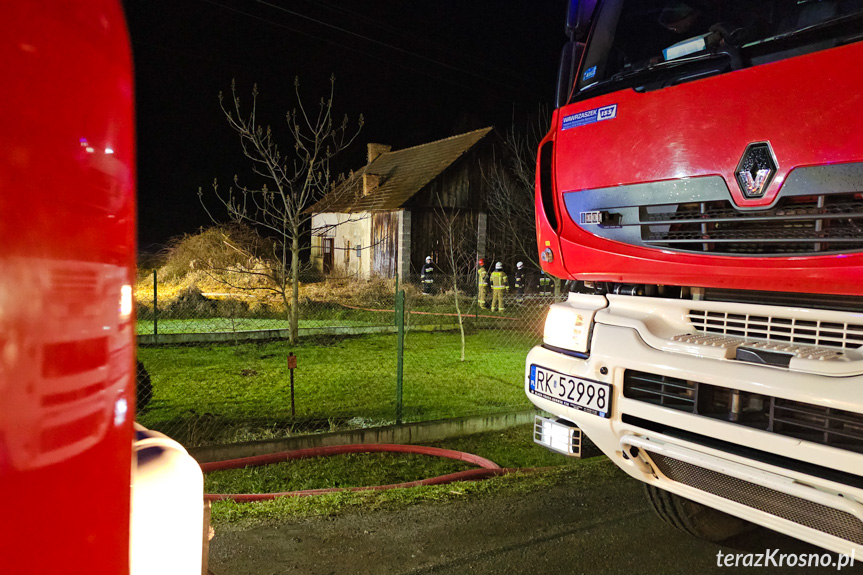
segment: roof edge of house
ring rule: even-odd
[[[484,131],[483,137],[493,129],[493,125],[488,127],[482,128],[436,140],[396,150],[392,150],[384,153],[379,156],[394,154],[405,151],[407,151],[426,146],[446,141],[464,137],[473,134]],[[366,164],[366,166],[373,165],[374,161],[370,164]]]

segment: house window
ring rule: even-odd
[[[362,250],[361,245],[358,244],[356,247],[356,257],[358,260],[361,256]]]

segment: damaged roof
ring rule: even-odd
[[[314,213],[349,213],[399,210],[410,199],[486,136],[493,128],[488,127],[463,134],[401,150],[384,152],[349,177],[306,211]]]

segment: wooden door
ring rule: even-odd
[[[323,270],[323,274],[328,274],[332,271],[334,262],[334,238],[325,237],[321,238],[322,246]]]

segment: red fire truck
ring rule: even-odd
[[[181,446],[161,435],[135,426],[135,333],[132,289],[135,279],[135,152],[131,53],[123,13],[117,0],[89,0],[85,2],[13,2],[5,6],[0,26],[0,71],[5,83],[0,95],[3,118],[0,133],[0,492],[3,496],[0,526],[0,573],[18,574],[62,572],[97,574],[144,573],[201,573],[205,547],[202,471]]]
[[[555,450],[577,456],[587,439],[631,476],[644,482],[649,501],[663,519],[686,532],[718,542],[758,524],[837,552],[863,554],[863,111],[863,2],[856,0],[592,0],[570,3],[553,126],[539,146],[536,185],[537,239],[545,272],[574,281],[567,300],[549,308],[542,345],[533,348],[526,361],[525,390],[532,403],[552,416],[536,418],[535,441]]]

